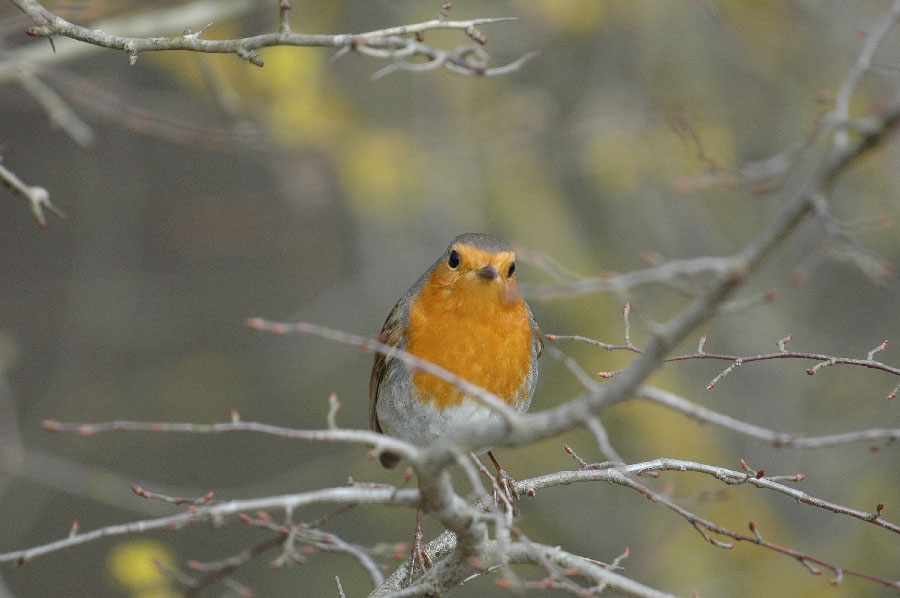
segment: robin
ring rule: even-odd
[[[520,295],[515,274],[515,253],[507,242],[487,234],[467,233],[453,239],[446,251],[401,298],[389,314],[379,337],[381,341],[434,364],[494,394],[521,414],[530,406],[537,379],[537,362],[544,346],[540,331],[528,306]],[[425,446],[474,422],[501,417],[488,407],[441,378],[420,370],[411,371],[401,360],[379,353],[375,358],[370,381],[370,425],[372,429],[420,446]],[[380,463],[387,468],[395,467],[401,457],[389,452],[379,454]],[[489,450],[485,449],[500,474],[504,474]],[[417,541],[421,535],[417,512]]]

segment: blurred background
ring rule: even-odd
[[[371,355],[305,335],[276,337],[247,330],[246,317],[307,321],[374,337],[395,301],[459,232],[490,231],[524,249],[518,275],[544,333],[579,334],[614,343],[623,340],[622,305],[632,302],[632,341],[643,344],[653,324],[673,317],[690,302],[690,284],[641,286],[626,293],[550,299],[534,286],[553,282],[534,256],[543,254],[579,276],[630,271],[669,259],[730,255],[759,232],[803,183],[828,143],[813,144],[780,184],[699,188],[697,174],[726,172],[800,146],[826,111],[871,28],[889,7],[888,1],[478,1],[453,1],[451,19],[512,15],[517,21],[482,27],[494,67],[538,51],[520,71],[494,79],[461,77],[441,70],[371,78],[386,62],[314,48],[262,49],[263,69],[229,55],[141,54],[133,67],[122,53],[70,43],[25,37],[28,20],[8,2],[0,8],[0,151],[5,165],[30,185],[45,186],[66,217],[37,228],[22,197],[0,190],[0,553],[65,538],[74,519],[83,531],[174,512],[177,508],[135,497],[131,484],[174,495],[242,498],[344,485],[348,479],[398,484],[400,473],[383,471],[360,447],[299,443],[250,435],[48,434],[41,421],[223,421],[234,408],[246,419],[309,429],[325,427],[329,393],[340,396],[339,426],[366,429]],[[547,490],[522,503],[521,529],[531,538],[608,563],[629,548],[624,574],[676,595],[893,596],[895,591],[851,577],[835,588],[794,560],[746,543],[724,551],[705,542],[683,519],[621,487],[588,485]],[[703,327],[707,351],[747,356],[776,350],[777,340],[792,332],[794,350],[861,358],[885,339],[900,344],[896,279],[878,282],[826,235],[820,222],[809,221],[739,290],[739,300],[777,289],[777,300],[720,316]],[[615,447],[630,463],[665,456],[739,468],[740,458],[770,474],[805,474],[801,489],[828,500],[900,520],[900,457],[895,443],[854,444],[823,450],[778,449],[643,403],[629,401],[600,414]],[[900,404],[884,398],[900,381],[881,372],[835,366],[808,377],[808,362],[782,360],[746,365],[708,391],[705,387],[728,363],[703,361],[668,365],[651,381],[688,399],[757,425],[789,433],[819,435],[898,425]],[[216,531],[203,527],[98,541],[0,570],[0,596],[178,596],[180,586],[148,565],[152,557],[171,565],[224,559],[267,536],[234,520]],[[702,476],[664,474],[656,484],[697,514],[741,532],[753,520],[766,540],[881,577],[900,579],[900,538],[886,530],[747,487],[729,488]],[[156,13],[188,4],[90,0],[46,4],[63,17],[88,27],[115,18],[118,34],[173,35],[214,22],[206,39],[241,37],[277,30],[277,2],[228,2],[170,25]],[[829,205],[855,241],[895,266],[899,264],[897,143],[889,143],[842,176]],[[272,571],[273,551],[235,574],[259,596],[336,595],[335,574],[352,597],[372,589],[365,573],[348,558],[316,552],[302,565]],[[437,18],[442,3],[400,0],[321,2],[293,0],[292,27],[307,34],[360,32]],[[580,431],[497,455],[518,479],[576,466],[561,448],[568,443],[586,460],[604,460],[590,434]],[[415,520],[411,511],[360,507],[333,520],[326,529],[360,544],[410,541]],[[890,33],[854,96],[853,115],[870,113],[897,94],[900,28]],[[83,145],[59,128],[9,68],[30,67],[93,132]],[[564,366],[546,357],[532,411],[552,408],[583,391]],[[590,373],[624,367],[634,356],[560,343]],[[425,42],[447,48],[472,43],[461,32],[428,32]],[[469,583],[454,596],[501,594],[490,577]],[[234,588],[217,584],[203,595],[234,595]],[[898,365],[894,343],[878,357]],[[294,514],[313,521],[328,508]],[[678,351],[695,351],[696,337]]]

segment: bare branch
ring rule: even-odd
[[[67,104],[59,94],[29,70],[23,67],[19,71],[19,81],[22,86],[46,111],[52,123],[65,131],[74,142],[82,147],[89,147],[93,142],[95,137],[93,129],[80,118]]]
[[[866,359],[835,356],[817,353],[789,351],[785,348],[785,344],[790,339],[790,335],[778,342],[779,352],[745,356],[711,353],[702,350],[708,340],[703,336],[698,352],[664,357],[663,362],[671,362],[693,360],[715,360],[732,362],[731,364],[708,383],[706,388],[711,391],[726,376],[738,367],[754,362],[783,359],[805,360],[818,362],[815,366],[805,369],[807,374],[814,375],[823,368],[838,365],[852,365],[881,371],[900,377],[900,368],[883,363],[874,359],[875,354],[887,348],[886,340],[867,354]],[[579,335],[562,335],[549,333],[544,335],[545,339],[552,342],[565,341],[581,342],[610,351],[623,350],[644,354],[643,350],[629,343],[620,345],[607,343]],[[600,372],[601,377],[608,378],[619,372]],[[887,398],[894,398],[889,394]]]
[[[874,26],[868,31],[865,42],[853,66],[846,76],[835,98],[835,107],[829,118],[836,123],[843,124],[849,121],[849,106],[851,97],[862,76],[869,71],[875,53],[888,33],[900,19],[900,0],[895,0],[883,18],[876,22]],[[844,150],[851,140],[845,127],[840,127],[834,134],[834,147]]]
[[[120,525],[107,526],[90,532],[73,534],[63,539],[33,548],[0,554],[0,562],[13,562],[21,565],[35,558],[67,548],[103,538],[135,534],[160,529],[177,529],[186,525],[201,522],[218,521],[225,517],[268,509],[280,509],[292,511],[302,507],[319,504],[381,504],[413,507],[419,503],[419,492],[413,489],[379,488],[367,488],[354,487],[325,489],[306,493],[264,497],[255,499],[229,501],[209,506],[200,506],[179,514],[154,519],[142,520]]]
[[[9,189],[25,198],[29,202],[32,213],[37,223],[41,228],[45,228],[47,224],[46,218],[44,212],[45,209],[60,217],[65,216],[51,203],[49,193],[45,188],[36,186],[29,186],[16,176],[13,172],[6,168],[0,162],[0,181]]]
[[[151,35],[161,30],[172,30],[183,31],[187,23],[208,23],[212,20],[219,21],[233,18],[254,6],[254,0],[202,0],[124,16],[120,18],[111,18],[92,23],[93,28],[113,30],[127,30],[134,36]],[[0,83],[18,79],[18,69],[25,67],[35,73],[41,72],[44,67],[80,59],[90,54],[105,49],[100,46],[82,43],[63,37],[53,39],[54,48],[49,48],[42,44],[31,44],[11,49],[3,54],[3,58],[0,62]],[[27,1],[19,3],[13,1],[36,23],[45,23],[37,3]]]
[[[78,26],[52,13],[35,0],[11,0],[16,5],[37,23],[25,31],[33,37],[60,36],[101,47],[123,51],[128,57],[131,64],[135,64],[139,54],[143,52],[182,50],[205,53],[221,53],[234,54],[261,68],[265,64],[257,51],[264,48],[280,46],[309,47],[330,47],[345,51],[356,51],[362,54],[397,61],[386,70],[380,71],[380,76],[394,70],[428,70],[441,67],[458,74],[490,76],[507,74],[521,67],[533,54],[526,55],[506,65],[492,69],[487,67],[487,55],[469,46],[446,51],[420,42],[425,32],[437,30],[459,30],[482,45],[487,41],[478,31],[477,27],[514,20],[510,17],[482,18],[459,21],[440,18],[414,24],[388,28],[357,34],[318,35],[294,33],[290,27],[287,7],[280,3],[279,16],[280,23],[278,32],[237,39],[209,40],[201,38],[206,27],[195,33],[188,32],[172,37],[129,37]],[[402,62],[410,58],[424,60],[417,64]]]
[[[598,277],[587,277],[561,281],[544,285],[522,285],[523,292],[540,300],[545,300],[579,296],[588,294],[614,292],[619,293],[635,287],[653,283],[668,283],[681,277],[708,274],[724,274],[738,267],[739,263],[732,258],[701,257],[703,258],[673,260],[657,266],[624,274],[610,274]],[[531,259],[530,263],[544,268],[549,272],[555,272],[552,266],[538,259],[539,254],[532,253],[525,256]]]
[[[376,453],[387,451],[397,453],[414,462],[420,452],[419,448],[395,438],[371,431],[338,429],[318,430],[300,430],[256,422],[245,422],[240,420],[236,412],[232,412],[232,422],[200,423],[171,423],[163,422],[113,421],[97,423],[67,423],[48,420],[43,421],[43,428],[50,432],[75,432],[83,436],[115,431],[137,431],[159,433],[215,434],[241,432],[251,432],[276,436],[287,439],[323,442],[341,442],[361,444],[373,447]]]
[[[892,429],[872,429],[821,436],[804,436],[771,430],[740,420],[693,403],[675,394],[656,387],[642,386],[635,398],[645,399],[681,413],[697,421],[711,423],[746,436],[769,442],[779,448],[825,448],[859,442],[893,441],[900,440],[900,428]]]
[[[764,472],[735,470],[692,462],[672,459],[659,459],[641,463],[613,466],[606,464],[595,466],[584,464],[580,471],[563,471],[520,481],[518,486],[530,497],[539,490],[586,482],[601,482],[617,484],[639,492],[654,502],[672,510],[687,520],[707,542],[724,549],[733,546],[713,538],[710,533],[762,546],[806,563],[814,563],[845,575],[854,576],[890,587],[900,588],[900,583],[859,571],[837,566],[817,557],[763,540],[751,522],[752,536],[731,530],[699,516],[678,505],[670,499],[648,488],[634,477],[663,471],[684,472],[690,471],[705,474],[729,486],[750,485],[784,494],[801,503],[871,523],[895,533],[900,533],[900,525],[881,519],[880,512],[868,513],[824,500],[783,484],[780,480],[799,482],[803,479],[802,474],[785,476],[764,476]],[[399,596],[415,596],[424,587],[416,584],[401,591],[402,582],[407,576],[402,566],[373,595],[386,591],[399,591]],[[534,551],[535,547],[526,543],[514,543],[506,548],[504,556],[510,563],[527,562],[536,562],[535,553],[521,554],[522,550]],[[428,551],[439,558],[452,552],[454,545],[453,533],[446,532],[428,545]],[[480,563],[484,571],[499,562],[495,552],[489,552],[496,560]],[[476,508],[483,511],[488,507],[484,499],[476,504]],[[641,593],[631,594],[619,588],[628,595],[658,595]]]
[[[786,480],[799,481],[804,478],[803,474],[783,476],[766,476],[754,471],[738,471],[716,466],[674,459],[663,458],[632,465],[610,467],[605,465],[598,471],[607,472],[595,479],[619,484],[621,478],[629,482],[620,484],[632,488],[632,479],[624,474],[637,475],[661,471],[674,471],[681,472],[690,471],[708,475],[728,485],[733,486],[745,484],[774,491],[786,495],[800,503],[805,504],[874,524],[896,534],[900,534],[900,525],[882,519],[878,513],[871,513],[830,502],[785,485],[776,480]],[[520,484],[525,488],[532,490],[540,489],[545,482],[536,482],[540,477]]]

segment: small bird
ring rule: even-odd
[[[515,273],[515,253],[507,242],[487,234],[467,233],[454,238],[445,252],[402,297],[390,313],[379,337],[381,341],[434,364],[494,394],[521,414],[530,406],[538,375],[537,361],[543,350],[542,336],[530,310],[520,294]],[[370,428],[420,446],[425,446],[472,423],[501,416],[450,383],[430,373],[409,368],[400,360],[380,353],[375,357],[370,380]],[[385,468],[394,468],[401,458],[394,453],[382,452],[378,457]],[[505,475],[486,446],[481,452],[486,451],[501,475]],[[421,539],[420,516],[417,512],[417,540]]]
[[[469,233],[455,237],[445,252],[402,297],[390,313],[382,329],[380,340],[439,366],[460,377],[493,393],[519,412],[525,412],[530,405],[537,380],[537,362],[544,346],[540,331],[528,306],[520,295],[515,274],[515,254],[507,242],[486,234]],[[402,361],[379,354],[375,357],[370,380],[370,425],[372,429],[421,446],[427,446],[450,432],[473,422],[499,415],[439,377],[423,371],[411,372]],[[398,455],[386,452],[379,455],[382,466],[394,468],[400,459]]]

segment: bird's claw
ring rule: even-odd
[[[410,554],[410,561],[408,581],[408,585],[411,585],[417,569],[424,575],[427,569],[433,567],[433,561],[426,551],[424,537],[421,526],[421,512],[417,510],[416,522],[416,526]]]

